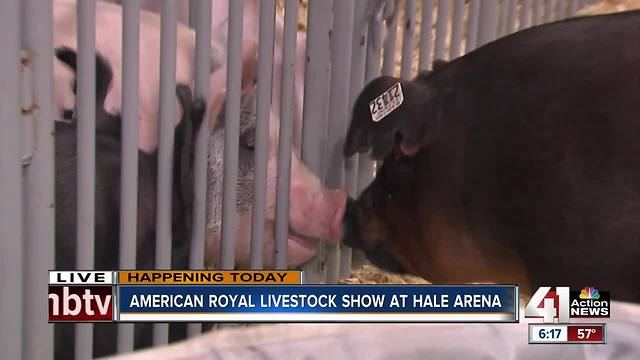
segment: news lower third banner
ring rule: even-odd
[[[298,271],[237,271],[69,272],[52,272],[50,274],[49,299],[49,321],[94,322],[104,321],[127,322],[423,322],[519,322],[518,287],[514,285],[320,285],[303,284],[303,273]]]

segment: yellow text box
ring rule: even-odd
[[[302,275],[301,271],[166,271],[156,270],[152,271],[118,271],[118,284],[152,284],[156,285],[161,284],[209,285],[214,284],[302,284]]]

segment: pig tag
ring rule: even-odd
[[[378,122],[400,106],[403,102],[404,98],[400,82],[398,82],[391,87],[372,101],[369,104],[371,114],[373,122]]]

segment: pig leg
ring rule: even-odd
[[[172,269],[188,269],[192,234],[192,215],[194,191],[193,187],[194,175],[194,161],[196,137],[203,122],[206,108],[205,101],[200,98],[192,99],[190,87],[178,84],[176,92],[183,110],[182,120],[175,130],[176,144],[174,158],[174,212],[174,221],[172,255]],[[186,323],[175,323],[170,325],[169,339],[171,342],[186,339]]]
[[[182,119],[176,128],[175,133],[174,159],[173,168],[173,188],[172,215],[173,219],[172,234],[172,262],[171,267],[175,269],[188,269],[190,252],[193,199],[193,161],[195,140],[203,120],[206,107],[204,99],[191,99],[191,90],[187,85],[178,84],[176,91],[182,110]],[[154,254],[155,242],[155,233],[154,228],[150,227],[142,245],[145,250],[141,250],[138,254],[139,268],[150,269],[154,267],[155,260],[147,254]],[[141,349],[152,346],[152,324],[136,324],[135,331],[135,349]],[[186,323],[172,323],[169,328],[169,338],[171,342],[186,338]],[[145,203],[155,203],[155,194],[148,194],[149,197],[144,199]]]
[[[191,100],[191,90],[185,85],[178,85],[177,90],[177,94],[183,109],[183,119],[176,129],[176,162],[174,165],[174,178],[178,182],[177,187],[181,190],[183,210],[185,214],[185,224],[191,224],[191,211],[193,207],[193,168],[194,146],[195,138],[203,119],[206,106],[202,99]]]

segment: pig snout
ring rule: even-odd
[[[347,246],[353,248],[358,248],[361,243],[357,230],[355,217],[356,207],[356,203],[354,199],[348,196],[347,200],[346,207],[343,219],[343,235],[342,242]]]
[[[342,243],[351,248],[362,250],[370,262],[381,269],[394,273],[402,274],[403,273],[408,273],[407,268],[395,255],[390,242],[377,237],[373,238],[369,238],[361,232],[365,222],[373,220],[369,218],[363,218],[362,209],[359,209],[357,201],[350,197],[347,200],[343,225],[344,229]]]
[[[290,216],[290,226],[293,232],[297,234],[303,234],[307,237],[326,240],[334,244],[338,243],[341,239],[343,234],[342,225],[346,206],[347,198],[346,192],[342,189],[310,188],[308,184],[300,183],[291,185],[290,202],[295,205],[290,207],[289,218]]]
[[[375,214],[370,207],[370,192],[369,188],[363,192],[358,200],[349,197],[347,201],[346,208],[344,215],[343,226],[344,228],[342,241],[346,246],[366,252],[372,251],[379,247],[386,242],[385,229],[385,224]]]

